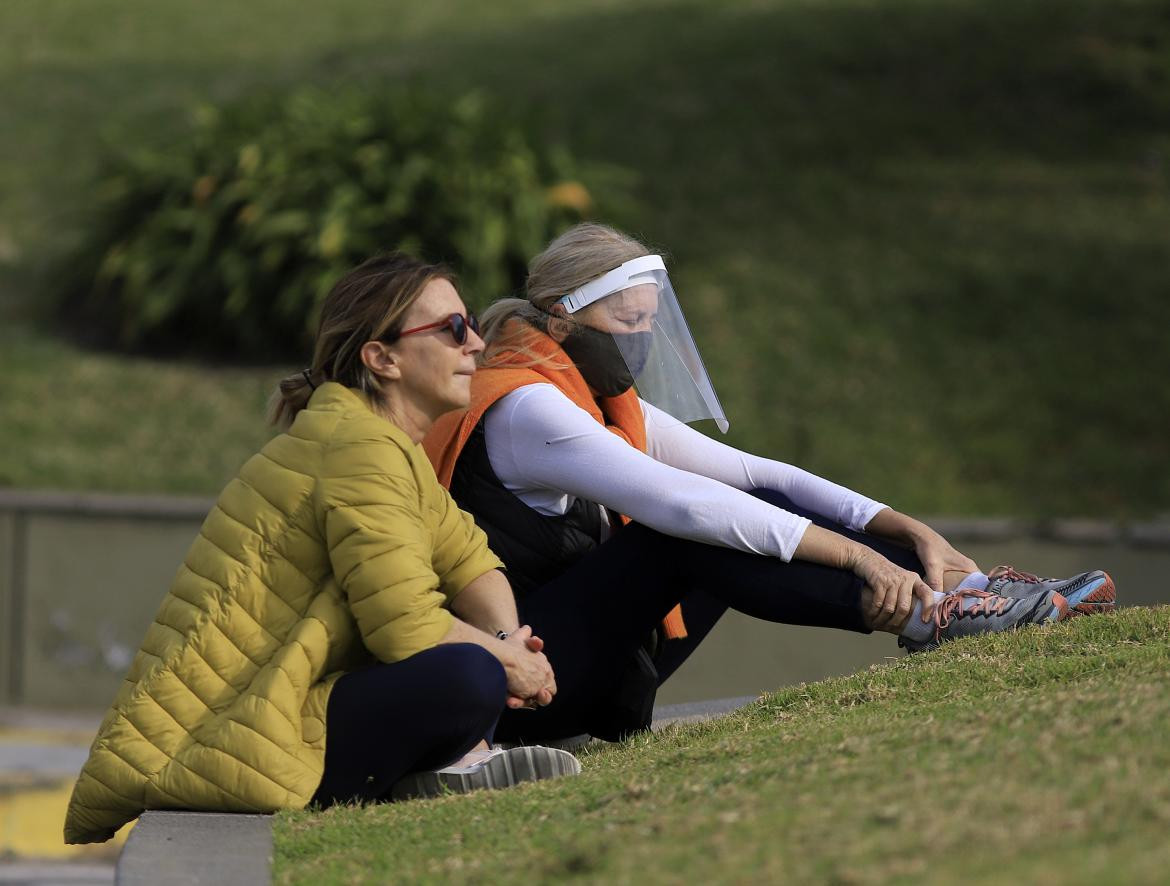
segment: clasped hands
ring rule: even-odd
[[[506,704],[511,709],[533,708],[548,705],[556,694],[556,684],[551,666],[543,652],[544,640],[534,635],[530,626],[522,625],[501,642],[513,647],[513,653],[505,665],[508,693]]]

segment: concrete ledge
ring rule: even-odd
[[[1030,522],[1018,519],[989,517],[981,518],[966,518],[937,516],[920,518],[926,523],[948,539],[960,540],[972,542],[1003,542],[1021,538],[1035,537],[1038,527]]]
[[[1052,542],[1072,546],[1121,544],[1137,547],[1170,548],[1170,521],[1156,521],[1128,523],[1082,518],[1039,520],[1028,520],[1012,518],[964,518],[940,516],[923,518],[923,521],[951,540],[978,543],[1008,543],[1018,541]]]
[[[1170,548],[1170,522],[1151,522],[1145,523],[1132,524],[1128,527],[1127,540],[1132,546],[1140,547]]]
[[[204,518],[213,506],[216,499],[205,497],[157,495],[128,495],[124,494],[6,489],[0,489],[0,512],[115,518],[146,518],[158,520],[187,520]]]
[[[1121,525],[1107,521],[1084,519],[1052,520],[1042,526],[1039,536],[1064,543],[1079,545],[1091,545],[1117,543],[1121,542],[1125,533]]]
[[[997,542],[1031,539],[1056,541],[1071,544],[1097,544],[1120,543],[1148,547],[1170,547],[1170,519],[1128,523],[1076,518],[1049,520],[991,517],[959,517],[935,516],[922,519],[948,538],[973,542]],[[140,518],[160,520],[203,520],[214,504],[215,499],[210,497],[12,489],[0,489],[0,513],[65,515],[101,518]]]
[[[656,730],[672,724],[700,722],[727,714],[744,707],[758,700],[758,696],[745,696],[708,701],[656,706],[654,710],[652,728]]]
[[[273,852],[272,816],[266,815],[150,811],[143,814],[131,832],[117,864],[115,882],[127,886],[268,886]]]
[[[75,738],[80,738],[79,744],[89,744],[101,723],[102,712],[93,710],[81,711],[57,710],[26,706],[0,705],[0,731],[8,730],[25,731],[53,734],[60,740],[55,743],[68,743]]]
[[[109,886],[114,883],[114,868],[108,865],[89,863],[65,863],[37,861],[16,861],[0,864],[0,884],[11,884],[11,886]]]

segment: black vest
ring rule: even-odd
[[[600,505],[578,498],[563,516],[546,516],[534,510],[505,488],[492,469],[488,456],[482,419],[473,430],[457,460],[452,477],[450,493],[461,509],[469,512],[487,536],[490,549],[506,564],[509,580],[516,595],[521,597],[559,575],[600,544],[603,517]]]
[[[478,526],[486,533],[491,550],[505,563],[509,580],[516,596],[521,597],[561,574],[600,544],[603,516],[600,505],[578,498],[563,516],[543,516],[506,489],[491,468],[487,450],[482,418],[471,434],[456,462],[449,491],[459,507],[473,515]],[[656,631],[633,655],[605,703],[590,712],[586,729],[593,735],[613,742],[650,728],[658,678],[652,655],[659,642]]]

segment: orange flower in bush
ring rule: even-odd
[[[564,181],[547,189],[546,198],[548,205],[555,208],[572,210],[578,213],[585,214],[592,208],[593,200],[588,190],[581,183],[574,181]]]

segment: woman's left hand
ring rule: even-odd
[[[979,567],[973,560],[955,549],[942,535],[921,522],[915,529],[914,538],[915,551],[924,568],[924,580],[935,592],[943,593],[945,573],[949,571],[961,572],[965,575],[978,571]]]
[[[550,704],[555,693],[555,682],[550,689],[549,685],[538,690],[536,694],[530,697],[523,697],[509,693],[506,702],[507,706],[512,709],[532,709]],[[513,646],[531,653],[543,653],[544,643],[540,637],[533,635],[530,626],[524,625],[509,634],[504,642]]]
[[[915,518],[886,507],[879,511],[865,527],[866,531],[913,547],[924,569],[923,578],[927,585],[936,592],[943,593],[946,573],[950,571],[962,572],[964,576],[979,570],[978,565],[968,557],[955,549],[941,534]]]

